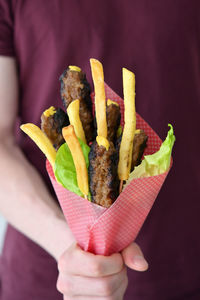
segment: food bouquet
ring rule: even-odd
[[[172,125],[163,144],[157,135],[151,128],[135,111],[135,75],[123,67],[123,81],[124,101],[105,84],[102,64],[94,58],[90,60],[95,92],[91,94],[90,86],[83,71],[75,66],[69,66],[61,76],[61,97],[68,114],[59,108],[51,107],[43,112],[41,119],[41,129],[35,125],[30,123],[22,125],[21,129],[33,139],[47,157],[46,167],[60,204],[68,224],[81,248],[96,254],[108,255],[120,251],[130,244],[135,239],[147,216],[172,165],[171,152],[175,140]]]

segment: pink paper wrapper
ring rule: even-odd
[[[59,202],[68,224],[74,235],[79,246],[86,251],[91,252],[95,254],[108,255],[119,252],[129,245],[130,243],[134,241],[142,226],[151,208],[168,173],[168,171],[160,175],[150,177],[135,179],[125,188],[110,208],[104,208],[93,203],[69,191],[59,184],[55,179],[53,171],[47,160],[46,167]],[[148,145],[144,155],[155,153],[159,149],[162,142],[158,136],[146,122],[137,114],[137,128],[143,129],[148,136]],[[123,100],[105,84],[106,97],[119,103],[122,117],[121,124],[123,125],[123,119],[124,107]],[[91,95],[94,103],[94,94]]]

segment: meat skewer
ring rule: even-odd
[[[134,167],[138,166],[141,162],[142,157],[145,149],[147,145],[148,136],[147,136],[143,130],[142,130],[139,129],[135,131],[135,134],[133,142],[132,162],[131,165],[131,173],[134,169]]]
[[[62,128],[68,125],[69,125],[69,120],[67,114],[60,108],[56,108],[52,106],[50,108],[44,111],[41,117],[41,129],[44,133],[49,139],[56,150],[65,142],[63,137],[62,134]]]
[[[91,145],[91,150],[89,154],[89,158],[90,164],[88,169],[90,181],[90,190],[92,198],[92,202],[93,202],[104,207],[110,207],[115,200],[118,196],[119,192],[119,181],[117,172],[118,158],[118,153],[114,147],[112,142],[109,143],[108,151],[105,146],[99,145],[96,141]]]
[[[138,166],[141,162],[142,157],[145,149],[147,146],[148,137],[145,133],[144,130],[138,129],[136,129],[133,142],[132,158],[131,169],[131,173],[134,169],[134,167]],[[116,148],[118,152],[120,147],[122,136],[122,135],[120,135],[117,140],[116,144]]]
[[[120,125],[121,116],[119,104],[109,99],[107,101],[106,111],[107,125],[107,136],[108,140],[113,142],[115,145],[117,138],[117,131]]]
[[[81,71],[81,69],[75,66],[69,66],[63,73],[60,78],[61,84],[61,98],[63,102],[64,107],[67,109],[70,103],[78,98],[80,101],[80,112],[79,110],[80,118],[82,123],[86,138],[87,142],[88,143],[93,140],[94,136],[94,124],[92,112],[92,103],[90,95],[91,91],[90,86],[86,78],[86,74]]]

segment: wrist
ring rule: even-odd
[[[60,214],[57,214],[55,218],[52,218],[51,222],[48,222],[48,226],[49,228],[47,229],[48,233],[48,237],[47,249],[46,249],[55,259],[57,261],[63,253],[65,251],[75,242],[75,239],[61,211],[60,210]]]
[[[33,239],[34,240],[51,255],[57,260],[58,260],[62,253],[68,249],[75,240],[71,231],[68,226],[68,225],[60,208],[56,202],[53,199],[47,203],[43,200],[37,208],[35,214],[39,215],[38,216],[37,228],[40,230],[34,230],[34,234]],[[47,199],[52,199],[50,198],[44,198]]]

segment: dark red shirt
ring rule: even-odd
[[[103,62],[105,74],[105,81],[122,97],[122,83],[121,68],[125,66],[136,73],[136,107],[138,112],[163,139],[166,135],[168,122],[173,123],[177,140],[174,149],[174,165],[137,239],[150,265],[149,270],[143,273],[129,271],[129,285],[125,300],[200,299],[199,279],[200,275],[200,250],[199,227],[200,195],[199,145],[200,71],[200,1],[176,0],[155,1],[142,0],[112,1],[36,0],[32,1],[20,0],[0,0],[0,54],[4,55],[15,56],[19,67],[20,100],[18,114],[21,123],[31,122],[39,125],[41,112],[51,105],[61,106],[59,77],[68,64],[80,66],[86,73],[91,83],[89,58],[94,57]],[[63,298],[56,290],[57,269],[55,261],[34,243],[9,226],[0,265],[1,271],[1,300],[35,300],[57,300]],[[43,155],[29,138],[21,134],[19,144],[26,156],[42,175],[46,183],[50,186],[45,168]]]

